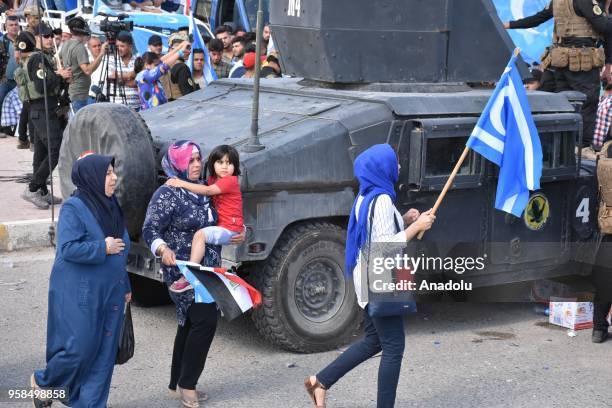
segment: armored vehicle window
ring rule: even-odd
[[[425,173],[426,177],[445,176],[449,176],[460,157],[465,147],[468,137],[455,137],[453,138],[428,139],[427,144],[426,171]],[[472,175],[478,173],[477,160],[475,153],[471,152],[463,163],[458,173],[460,175]]]
[[[560,131],[558,132],[540,132],[540,138],[543,155],[543,169],[575,168],[575,157],[573,144],[574,133],[567,131]]]

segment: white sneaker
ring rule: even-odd
[[[134,9],[130,4],[126,3],[125,2],[122,6],[123,11],[130,12],[128,11],[133,11]]]
[[[21,194],[21,198],[32,203],[37,207],[41,209],[48,209],[49,205],[48,201],[44,199],[41,193],[40,189],[32,193],[26,185],[25,191]]]
[[[113,7],[118,7],[122,4],[120,0],[108,0],[107,3],[108,6]]]

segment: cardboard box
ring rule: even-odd
[[[567,299],[558,299],[552,298],[549,307],[550,311],[549,320],[550,323],[573,330],[578,330],[589,329],[593,327],[593,304],[589,302],[580,302],[570,301]]]

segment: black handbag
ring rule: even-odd
[[[378,297],[382,300],[374,300],[368,301],[367,310],[370,317],[377,317],[402,316],[416,312],[416,303],[410,294],[406,293],[400,293],[395,291]],[[373,218],[376,203],[379,196],[376,196],[372,203],[369,215],[368,252],[367,266],[366,270],[368,286],[368,294],[370,293],[369,274],[370,256]],[[401,229],[394,214],[393,218],[397,234]],[[398,276],[398,271],[394,269],[394,281]]]
[[[115,364],[121,365],[125,363],[134,356],[135,343],[134,334],[131,311],[130,303],[126,301],[124,309],[124,321],[120,332],[118,349]]]

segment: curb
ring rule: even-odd
[[[0,252],[8,252],[31,248],[36,248],[51,247],[51,242],[49,236],[49,229],[51,225],[51,219],[38,219],[36,220],[10,221],[0,222]]]

